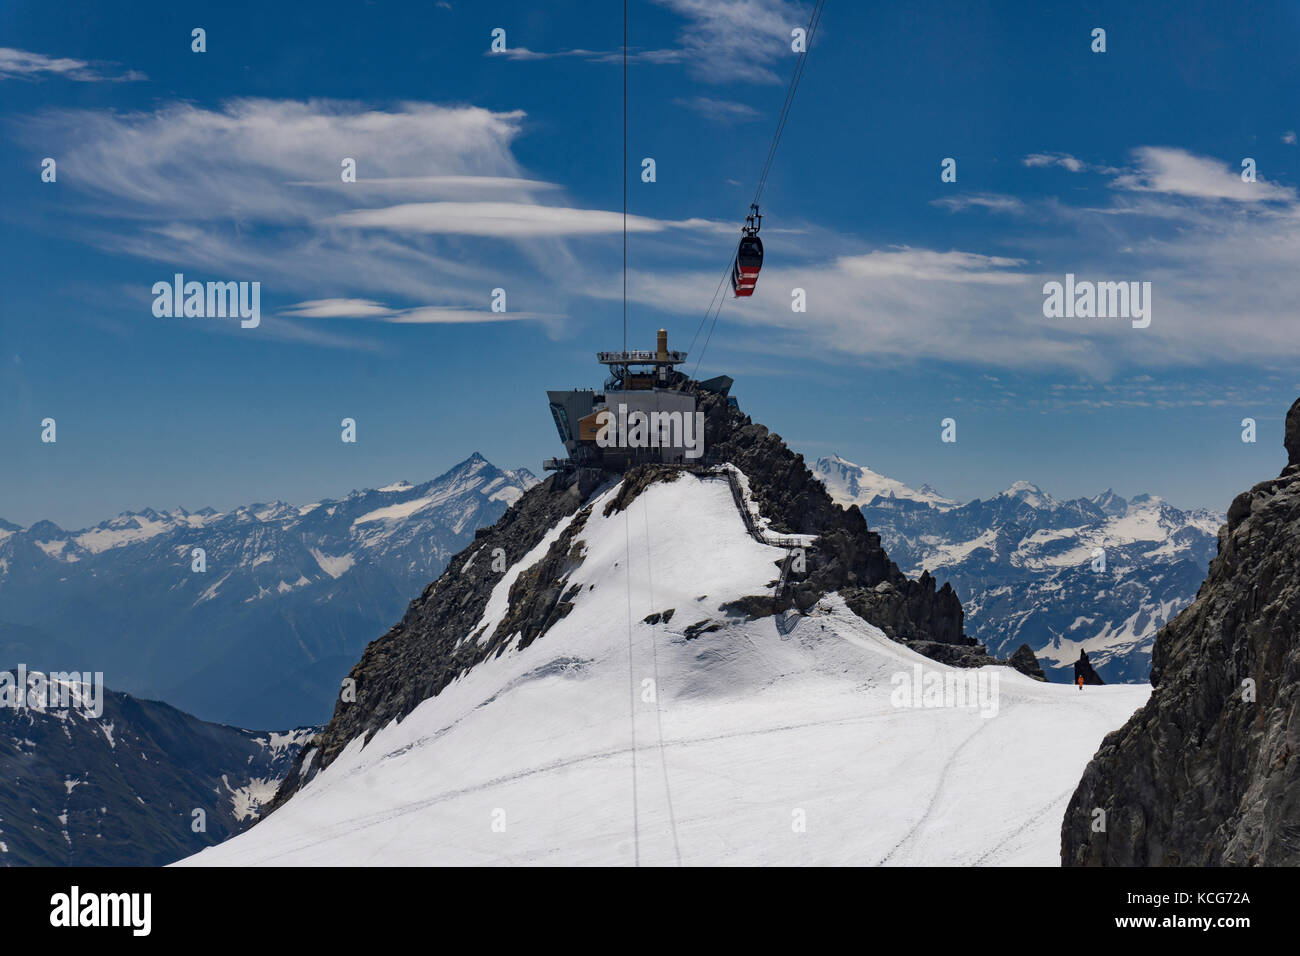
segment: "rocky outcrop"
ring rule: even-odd
[[[0,789],[0,866],[69,866],[112,867],[165,865],[224,841],[245,829],[289,770],[302,744],[316,733],[314,727],[279,733],[252,731],[203,721],[171,706],[103,688],[98,715],[78,693],[62,706],[27,706],[31,675],[5,670],[3,680],[5,701],[0,710]]]
[[[1194,603],[1161,630],[1153,650],[1152,697],[1121,729],[1107,736],[1087,769],[1069,805],[1062,827],[1062,862],[1067,865],[1300,865],[1300,400],[1287,415],[1285,439],[1289,462],[1278,478],[1263,482],[1235,498],[1219,537],[1219,551]],[[1094,820],[1104,820],[1104,828],[1094,832]]]
[[[1295,466],[1300,465],[1300,399],[1299,397],[1289,410],[1285,423],[1284,446],[1288,454],[1288,466]]]
[[[921,578],[914,582],[906,579],[908,585],[900,586],[896,580],[887,579],[871,587],[841,587],[827,590],[841,590],[849,607],[861,617],[880,628],[891,639],[904,643],[923,641],[975,648],[978,642],[962,634],[960,603],[953,606],[942,589],[936,591],[933,579],[924,571]]]
[[[806,572],[789,588],[794,604],[802,610],[811,607],[821,595],[835,591],[843,592],[850,608],[894,639],[975,648],[978,642],[963,635],[961,602],[947,583],[940,587],[927,572],[912,581],[887,556],[878,534],[869,530],[858,506],[845,509],[833,501],[821,481],[812,474],[802,456],[791,451],[780,438],[713,393],[701,392],[697,398],[706,417],[707,454],[710,461],[733,463],[747,476],[752,496],[776,533],[818,535],[815,553],[810,556]]]
[[[1081,677],[1084,685],[1100,686],[1106,683],[1094,669],[1088,657],[1086,650],[1081,649],[1079,658],[1074,662],[1074,684],[1078,684]]]
[[[1007,661],[1008,665],[1034,679],[1046,682],[1047,678],[1042,669],[1033,651],[1028,644],[1021,644],[1019,648],[1015,651]]]

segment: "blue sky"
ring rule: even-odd
[[[0,518],[81,527],[125,510],[307,500],[439,473],[477,449],[500,466],[533,468],[559,450],[544,400],[545,389],[599,384],[593,351],[619,345],[622,334],[621,6],[616,3],[319,3],[295,13],[274,4],[49,4],[11,0],[0,9],[0,285]],[[1028,478],[1055,495],[1155,492],[1180,505],[1225,508],[1233,495],[1281,467],[1281,415],[1300,391],[1296,313],[1299,242],[1300,8],[1296,3],[1081,3],[1066,12],[1013,3],[828,3],[763,201],[767,261],[753,300],[726,303],[699,374],[731,373],[741,406],[811,458],[835,452],[893,477],[967,500]],[[688,346],[733,249],[794,63],[788,37],[811,7],[771,0],[632,2],[628,137],[630,343],[649,345],[662,324],[677,347]],[[151,286],[179,271],[189,279],[260,281],[263,322],[153,317]],[[1152,321],[1044,319],[1042,284],[1064,277],[1152,282]],[[495,287],[507,289],[508,322],[488,310]],[[1244,416],[1259,421],[1258,444],[1239,441]],[[957,444],[938,441],[942,418],[958,420]],[[356,445],[338,440],[342,417],[358,421]],[[57,444],[40,443],[42,418],[57,419]],[[358,183],[340,182],[342,158],[357,159]],[[191,28],[206,29],[207,53],[191,53]],[[957,182],[940,182],[942,158],[957,159]],[[41,182],[42,158],[57,159],[57,183]],[[790,311],[792,288],[806,289],[808,312]],[[496,27],[506,30],[506,54],[488,52]],[[638,177],[645,156],[657,160],[656,183]],[[1107,30],[1105,54],[1089,50],[1096,26]],[[1257,182],[1241,182],[1242,158],[1255,159]]]

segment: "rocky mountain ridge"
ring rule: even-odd
[[[316,727],[284,732],[252,731],[201,721],[164,703],[140,699],[104,688],[98,715],[85,703],[89,693],[68,700],[69,707],[0,706],[0,858],[0,865],[79,866],[160,866],[220,842],[248,826],[271,798],[304,741],[316,734]]]
[[[1218,550],[1194,602],[1158,633],[1153,652],[1150,699],[1123,727],[1107,736],[1085,771],[1063,820],[1061,858],[1064,865],[1152,866],[1300,865],[1300,399],[1286,416],[1285,443],[1288,459],[1279,476],[1259,483],[1233,500],[1218,539]]]

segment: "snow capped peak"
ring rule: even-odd
[[[0,543],[11,539],[29,541],[51,559],[65,566],[130,546],[162,546],[174,550],[176,536],[192,536],[195,531],[240,537],[278,531],[300,533],[306,528],[313,543],[340,532],[329,525],[340,510],[346,516],[344,540],[334,540],[319,549],[324,557],[308,564],[309,577],[317,574],[317,567],[336,578],[354,564],[353,550],[403,548],[419,537],[427,542],[446,532],[457,536],[481,521],[484,510],[510,506],[539,480],[526,469],[498,470],[477,451],[445,473],[418,486],[404,479],[376,489],[354,490],[343,499],[327,499],[298,507],[277,498],[269,503],[253,502],[222,513],[208,506],[191,513],[182,507],[162,512],[152,508],[125,512],[80,531],[68,531],[45,519],[25,529],[0,520]],[[262,558],[249,567],[269,563],[274,550],[254,543],[251,553]],[[0,556],[0,579],[7,575],[11,562]],[[292,583],[301,569],[296,568],[285,580]]]
[[[55,523],[47,519],[43,519],[30,526],[27,530],[27,534],[34,539],[41,540],[51,540],[55,538],[66,536],[66,532]]]
[[[270,503],[256,503],[239,509],[261,522],[277,521],[283,518],[297,516],[298,508],[278,499]]]
[[[102,522],[94,527],[108,529],[114,529],[137,528],[141,526],[139,521],[137,515],[129,512],[123,512],[115,517]]]
[[[1048,508],[1057,504],[1056,500],[1044,492],[1039,487],[1028,481],[1021,480],[1015,482],[1005,490],[996,496],[1000,498],[1013,498],[1023,502],[1033,508]]]
[[[1004,493],[1010,496],[1019,496],[1025,493],[1041,494],[1042,492],[1040,488],[1032,483],[1024,480],[1020,480],[1013,483]]]
[[[1110,487],[1088,500],[1095,505],[1105,514],[1112,517],[1120,516],[1126,513],[1129,505],[1128,501],[1114,492]]]
[[[864,466],[860,466],[837,455],[817,460],[812,472],[823,482],[833,501],[846,507],[853,505],[865,506],[876,498],[904,500],[930,505],[942,510],[956,506],[957,502],[944,497],[927,484],[918,491],[899,481],[879,474]]]
[[[465,475],[471,475],[486,468],[492,468],[491,463],[478,452],[476,451],[467,458],[453,467],[450,472]]]
[[[529,489],[541,482],[529,469],[521,468],[506,472],[516,480],[520,482],[525,489]]]
[[[1018,481],[996,496],[946,511],[889,508],[886,501],[864,509],[864,514],[904,573],[917,577],[923,570],[951,583],[962,595],[967,630],[1001,657],[1027,642],[1051,677],[1070,677],[1070,666],[1085,646],[1107,680],[1143,680],[1149,672],[1151,648],[1157,631],[1193,599],[1216,547],[1223,514],[1200,510],[1181,511],[1153,495],[1143,494],[1127,500],[1110,488],[1094,496],[1057,501],[1032,482]],[[1097,549],[1102,548],[1115,586],[1098,589],[1092,563]]]

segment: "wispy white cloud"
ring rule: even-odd
[[[681,16],[687,21],[678,34],[678,48],[629,50],[626,58],[632,63],[683,64],[695,78],[712,83],[782,83],[786,77],[775,69],[783,58],[794,56],[791,46],[793,28],[807,25],[809,17],[806,7],[788,0],[654,0]],[[608,50],[573,49],[552,51],[535,50],[525,46],[508,46],[504,51],[484,54],[524,62],[568,58],[575,58],[599,63],[622,64],[624,55],[622,49]]]
[[[1292,202],[1296,200],[1295,188],[1276,185],[1261,178],[1254,182],[1244,182],[1241,177],[1241,167],[1233,168],[1213,159],[1195,155],[1185,150],[1168,147],[1143,147],[1133,151],[1137,169],[1116,176],[1112,184],[1117,188],[1131,191],[1162,193],[1202,199],[1213,199],[1249,203],[1277,200]]]
[[[1104,175],[1117,175],[1125,171],[1120,168],[1103,164],[1090,163],[1064,152],[1042,152],[1030,154],[1022,158],[1022,164],[1027,167],[1034,168],[1057,167],[1063,168],[1072,173],[1080,173],[1087,172]]]
[[[447,197],[461,200],[522,194],[527,195],[561,189],[559,184],[538,180],[516,177],[470,175],[379,177],[366,175],[364,164],[357,181],[344,183],[339,176],[328,180],[289,182],[284,185],[334,190],[344,190],[349,192],[418,194],[423,197]]]
[[[537,319],[556,322],[593,282],[591,264],[566,247],[569,240],[610,236],[624,228],[621,211],[569,208],[559,185],[526,176],[511,151],[525,114],[408,102],[383,111],[348,102],[241,99],[211,109],[173,102],[145,112],[53,111],[28,122],[27,136],[48,148],[56,148],[70,185],[68,200],[75,235],[106,250],[213,277],[261,280],[264,296],[415,303],[419,306],[385,306],[372,316],[392,323],[443,323]],[[703,220],[665,222],[631,215],[628,230],[645,234],[681,229],[706,236],[725,227]],[[490,289],[500,286],[510,289],[511,311],[504,315],[486,311]],[[356,160],[357,183],[344,183],[340,175],[343,158]],[[281,313],[284,322],[309,316]]]
[[[902,247],[796,266],[781,264],[779,247],[773,247],[753,298],[724,303],[719,321],[742,323],[746,334],[739,340],[719,329],[718,338],[744,350],[817,356],[828,362],[857,365],[894,365],[937,360],[1001,366],[1062,365],[1103,373],[1105,364],[1087,338],[1043,325],[1039,288],[1021,260],[954,250],[946,251]],[[672,314],[696,314],[709,300],[718,277],[707,273],[661,276],[638,273],[630,280],[630,292],[638,301]],[[796,287],[805,290],[807,312],[792,312],[791,293]]]
[[[574,58],[607,64],[622,64],[624,60],[624,53],[622,49],[612,50],[601,50],[575,49],[551,51],[538,51],[523,47],[509,47],[499,52],[486,51],[485,55],[519,61],[540,61],[556,59]],[[629,49],[626,56],[628,63],[644,63],[659,64],[680,62],[685,56],[684,51],[672,49],[641,50]]]
[[[687,19],[687,24],[679,33],[679,43],[687,55],[684,61],[693,75],[702,80],[724,83],[784,82],[786,71],[775,69],[782,60],[793,57],[791,31],[797,27],[807,27],[809,12],[803,5],[782,0],[655,0]]]
[[[1009,270],[1025,265],[1025,260],[957,251],[939,252],[902,246],[898,249],[871,252],[865,255],[845,257],[836,260],[835,267],[847,276],[873,282],[894,280],[1009,285],[1023,282],[1023,276]]]
[[[701,219],[670,222],[612,211],[564,207],[512,202],[429,202],[406,204],[341,213],[323,220],[326,225],[349,227],[379,228],[402,232],[469,235],[473,236],[522,239],[543,236],[561,237],[621,233],[625,228],[630,233],[659,232],[669,228],[701,229],[723,232],[733,227]]]
[[[421,306],[406,308],[392,308],[372,300],[335,298],[300,302],[280,311],[282,315],[301,318],[328,319],[356,319],[373,320],[395,324],[474,324],[543,319],[555,319],[563,317],[552,313],[522,312],[494,312],[488,309],[453,308],[442,306]]]
[[[87,61],[74,58],[58,57],[6,47],[0,47],[0,79],[13,78],[23,78],[34,79],[53,76],[81,82],[120,81],[135,81],[147,79],[144,74],[134,70],[120,71],[110,65],[95,65]]]
[[[1297,136],[1296,132],[1292,130],[1283,134],[1282,138],[1282,142],[1289,145],[1295,145],[1297,142]]]
[[[1021,255],[990,255],[982,251],[900,247],[847,256],[818,255],[799,261],[777,241],[768,242],[767,261],[755,297],[723,305],[719,334],[732,348],[818,356],[831,363],[863,366],[938,361],[1027,371],[1068,370],[1102,381],[1129,368],[1220,368],[1232,362],[1261,369],[1294,367],[1300,359],[1300,338],[1294,330],[1295,262],[1300,260],[1300,203],[1291,189],[1263,183],[1271,202],[1245,202],[1219,162],[1179,151],[1146,149],[1137,151],[1132,187],[1107,191],[1108,205],[1078,208],[1053,197],[1000,202],[1000,197],[955,197],[935,203],[955,211],[980,208],[1020,212],[1036,221],[1032,239],[1013,232],[989,237],[1003,248],[1024,249]],[[1127,320],[1049,320],[1042,315],[1044,282],[1060,281],[1067,271],[1082,280],[1151,282],[1152,324],[1135,330]],[[659,276],[638,273],[632,287],[639,301],[670,314],[699,310],[709,300],[718,279],[706,273]],[[793,288],[806,291],[807,313],[790,311]],[[724,330],[732,321],[743,325],[745,335],[731,339]]]
[[[341,182],[340,165],[344,158],[356,159],[359,179],[385,180],[427,176],[490,177],[508,181],[526,180],[510,151],[524,113],[410,103],[382,111],[351,102],[237,99],[212,110],[184,103],[166,104],[153,111],[121,113],[85,110],[53,111],[32,122],[32,138],[60,144],[60,168],[77,171],[70,183],[97,194],[97,212],[144,218],[197,221],[245,217],[251,221],[300,221],[320,214],[322,207],[342,209],[363,201],[365,186]],[[288,183],[317,182],[327,178],[359,188],[331,190],[325,196],[309,189],[285,189]]]
[[[331,298],[299,302],[282,310],[283,314],[308,318],[382,318],[391,314],[393,310],[373,300],[346,298]]]
[[[998,194],[980,193],[982,194],[962,195],[931,200],[931,204],[954,212],[974,208],[982,208],[997,212],[1014,213],[1025,211],[1026,204],[1016,197]]]
[[[1022,161],[1023,165],[1030,167],[1036,167],[1059,166],[1073,172],[1081,172],[1087,168],[1087,164],[1071,155],[1064,153],[1038,153],[1025,156]]]
[[[310,341],[347,340],[330,321],[437,324],[532,319],[549,324],[622,294],[616,256],[587,254],[624,226],[620,211],[566,207],[561,187],[529,177],[512,153],[524,114],[407,103],[382,112],[353,103],[240,100],[212,110],[172,103],[149,112],[117,114],[80,111],[45,114],[28,132],[60,154],[79,236],[104,248],[206,278],[263,280],[264,308],[295,301],[275,314],[286,334]],[[1138,150],[1094,208],[993,194],[947,197],[935,203],[954,212],[977,208],[1035,219],[1033,240],[1014,231],[989,237],[990,248],[863,247],[862,240],[806,225],[796,241],[773,229],[757,296],[723,308],[723,326],[734,316],[768,334],[746,337],[746,348],[809,351],[852,366],[886,362],[947,361],[1013,368],[1066,368],[1101,377],[1134,362],[1148,366],[1296,362],[1300,341],[1292,327],[1295,263],[1300,257],[1300,204],[1293,189],[1269,182],[1246,184],[1221,162],[1163,146]],[[677,221],[628,216],[628,229],[642,236],[629,290],[636,301],[674,316],[698,314],[713,295],[722,262],[697,272],[695,262],[735,227],[695,218]],[[1124,322],[1055,322],[1042,317],[1042,284],[1069,271],[1083,278],[1153,282],[1153,325],[1137,331]],[[360,182],[334,185],[342,157],[357,159]],[[511,311],[490,313],[490,290],[508,288]],[[790,289],[807,291],[808,313],[790,311]]]
[[[689,98],[677,98],[675,103],[699,113],[712,120],[723,123],[743,122],[759,118],[761,114],[754,108],[742,103],[732,101],[701,96]]]

